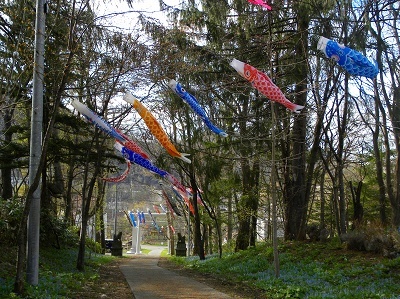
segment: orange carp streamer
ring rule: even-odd
[[[175,147],[169,139],[167,135],[159,123],[147,108],[141,103],[130,93],[126,93],[123,98],[124,100],[132,105],[142,118],[146,124],[146,125],[152,134],[160,143],[166,150],[171,156],[176,157],[182,160],[187,163],[191,163],[191,160],[185,157],[185,156],[189,155],[184,153],[180,153]]]

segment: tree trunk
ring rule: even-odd
[[[361,197],[362,181],[358,182],[357,188],[352,185],[354,184],[350,181],[349,183],[351,191],[353,204],[354,211],[353,214],[353,224],[355,228],[362,223],[363,217],[363,207],[361,203]]]
[[[228,200],[227,213],[228,211],[227,220],[227,241],[229,241],[232,239],[233,231],[233,218],[232,201],[232,197],[237,195],[235,193],[231,195],[233,196],[229,196]]]
[[[193,192],[193,207],[195,212],[194,217],[195,221],[194,226],[194,248],[195,252],[193,252],[198,254],[200,260],[205,260],[204,245],[204,238],[202,237],[201,230],[201,221],[199,213],[197,200],[198,196],[197,197],[198,190],[194,175],[194,173],[192,177],[191,175],[191,185]]]
[[[74,218],[72,214],[72,191],[74,176],[75,164],[75,160],[71,152],[70,154],[70,158],[68,164],[68,170],[67,177],[66,190],[64,196],[64,201],[65,209],[64,220],[65,222],[71,224],[69,225],[74,225]],[[75,137],[75,144],[77,144],[77,137]]]
[[[257,221],[258,217],[259,199],[259,188],[260,168],[259,157],[256,157],[253,165],[252,174],[252,198],[253,198],[250,204],[251,205],[250,228],[250,237],[249,244],[250,246],[254,246],[256,245],[257,237]]]
[[[345,152],[344,146],[344,142],[346,133],[348,110],[348,79],[348,75],[346,75],[345,84],[345,89],[346,95],[345,95],[343,111],[341,118],[339,111],[339,105],[337,110],[338,122],[338,132],[339,130],[338,138],[339,140],[337,156],[337,171],[339,194],[338,193],[339,212],[340,230],[340,234],[345,234],[347,230],[346,219],[347,221],[346,200],[345,192],[344,175],[344,167],[345,169],[344,160]],[[342,119],[342,121],[339,120]]]
[[[81,220],[80,237],[78,251],[77,264],[77,269],[80,271],[84,271],[85,252],[86,244],[86,239],[88,224],[90,217],[90,207],[94,189],[98,175],[100,174],[101,160],[103,156],[102,144],[99,140],[99,130],[96,130],[93,140],[92,146],[88,146],[87,153],[86,163],[83,176],[83,180],[81,204]],[[88,156],[93,155],[92,148],[97,148],[97,161],[95,161],[94,169],[91,177],[89,180],[90,171],[92,163],[89,161],[93,160]],[[114,232],[114,236],[118,233]]]
[[[298,116],[294,116],[293,127],[291,135],[292,150],[291,161],[286,161],[289,163],[284,176],[285,180],[284,198],[285,210],[285,239],[290,240],[301,240],[306,238],[306,224],[309,198],[306,195],[306,175],[305,171],[306,163],[306,145],[307,115],[305,107]],[[297,65],[295,71],[296,84],[295,89],[295,103],[305,106],[307,98],[307,83],[308,69],[307,64],[308,54],[308,35],[309,17],[308,12],[304,10],[301,3],[294,4],[297,15],[297,32],[295,50],[297,61]]]
[[[388,71],[384,74],[390,76],[392,95],[391,99],[386,84],[382,84],[382,92],[389,114],[393,130],[392,134],[394,137],[396,153],[395,176],[393,180],[389,180],[391,173],[390,167],[391,161],[389,155],[390,149],[389,151],[390,145],[385,136],[385,143],[387,155],[386,158],[386,167],[389,172],[387,174],[387,189],[392,210],[392,223],[396,228],[400,228],[400,88],[396,69],[395,68],[395,62],[386,50],[386,45],[382,38],[381,12],[379,9],[379,4],[377,1],[375,4],[376,23],[377,53],[377,61],[379,69],[384,69],[384,60],[385,58]],[[397,24],[398,20],[399,14],[395,7],[392,7],[390,12],[393,18],[393,24]],[[395,25],[392,29],[393,36],[399,44],[400,39],[398,30]],[[386,82],[383,72],[380,72],[380,82]],[[394,186],[392,186],[392,181],[394,182]]]
[[[376,171],[376,176],[379,189],[379,208],[380,220],[383,225],[387,224],[386,207],[386,188],[384,180],[383,166],[380,147],[379,144],[380,129],[381,125],[380,120],[380,100],[378,96],[378,88],[376,80],[374,80],[374,84],[375,94],[374,98],[375,106],[375,127],[372,131],[372,140],[373,144],[374,156]]]
[[[4,161],[6,165],[1,165],[1,184],[2,188],[1,193],[1,198],[7,200],[11,199],[13,197],[12,174],[12,169],[9,161]],[[3,119],[4,125],[3,133],[4,135],[4,145],[2,145],[2,150],[5,152],[7,148],[12,141],[12,131],[10,130],[12,121],[13,110],[10,111],[11,108],[6,108],[3,113],[4,113]]]
[[[82,192],[81,218],[80,237],[78,250],[77,265],[77,269],[80,271],[84,271],[84,266],[86,243],[86,238],[89,218],[90,205],[93,192],[96,181],[96,178],[99,172],[99,168],[98,165],[95,169],[93,176],[89,182],[87,182],[88,174],[89,170],[87,165],[85,172],[85,177]]]

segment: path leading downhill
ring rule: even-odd
[[[183,298],[188,299],[202,299],[206,298],[221,299],[232,299],[233,297],[218,291],[204,284],[197,281],[157,266],[161,251],[166,247],[148,246],[142,246],[142,248],[146,248],[151,250],[149,254],[134,256],[136,258],[128,259],[121,264],[120,268],[126,279],[134,295],[135,299],[179,299]]]

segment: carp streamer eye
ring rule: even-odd
[[[245,75],[246,77],[250,77],[250,72],[248,69],[246,72],[245,70]]]
[[[333,55],[332,54],[331,59],[337,62],[340,60],[339,56],[337,55]]]

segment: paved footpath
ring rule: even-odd
[[[174,272],[162,268],[157,265],[161,252],[165,247],[142,246],[142,248],[147,248],[151,250],[149,254],[144,255],[139,255],[131,259],[127,259],[124,263],[120,265],[120,269],[125,276],[136,299],[165,299],[169,298],[174,299],[201,299],[207,298],[220,299],[232,299],[233,297],[229,296],[195,280],[180,275]]]

